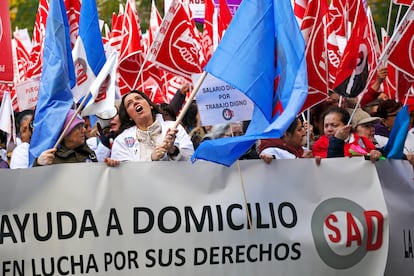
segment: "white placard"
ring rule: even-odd
[[[220,80],[209,74],[207,75],[199,89],[196,97],[198,109],[202,125],[213,125],[231,122],[244,121],[251,119],[254,107],[254,103],[244,94],[232,86],[223,81]]]
[[[36,107],[38,98],[38,94],[40,82],[40,78],[35,78],[27,80],[17,83],[15,87],[16,91],[17,99],[19,110],[33,109]]]

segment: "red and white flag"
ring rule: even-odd
[[[413,0],[393,0],[394,3],[400,5],[405,5],[410,6],[412,4]]]
[[[217,14],[213,0],[205,0],[205,11],[204,24],[202,36],[202,46],[205,59],[207,63],[211,57],[217,44],[218,38],[217,18]],[[203,66],[204,68],[204,63]]]
[[[389,46],[386,55],[388,54],[388,62],[394,65],[400,71],[414,78],[414,0],[399,24],[397,29],[394,33],[389,42]]]
[[[18,81],[24,81],[26,76],[30,60],[30,55],[23,44],[23,43],[20,39],[16,37],[14,40],[15,40],[16,46],[16,54],[18,70]]]
[[[200,62],[200,49],[196,40],[197,35],[194,30],[193,25],[190,21],[189,16],[181,2],[177,0],[173,0],[164,18],[157,36],[150,49],[149,58],[150,61],[155,62],[163,69],[185,77],[189,80],[191,80],[191,74],[196,73],[202,73],[202,68]]]
[[[114,13],[112,15],[112,30],[109,34],[109,48],[117,51],[120,52],[121,45],[123,36],[123,21],[124,15],[123,11],[118,13],[118,15]]]
[[[11,29],[9,12],[8,1],[6,1],[2,4],[2,8],[0,10],[0,50],[1,48],[0,55],[0,81],[8,82],[12,82],[14,77],[13,70],[13,57],[11,41]]]
[[[302,21],[305,16],[306,11],[309,0],[294,0],[292,4],[293,4],[293,7],[294,13],[300,27],[302,25]]]
[[[155,4],[154,0],[152,0],[151,6],[151,10],[149,26],[148,33],[148,48],[151,46],[159,29],[162,22],[162,18]]]
[[[365,89],[369,71],[368,68],[369,55],[368,42],[368,20],[361,0],[359,0],[360,5],[357,10],[357,16],[355,19],[351,36],[347,44],[339,66],[337,72],[334,87],[335,92],[343,96],[350,97],[355,97]]]
[[[119,86],[121,95],[123,95],[131,90],[135,89],[139,86],[139,82],[143,82],[142,76],[137,76],[143,63],[144,59],[143,55],[144,51],[142,39],[142,35],[140,27],[140,23],[134,0],[127,0],[124,17],[123,15],[122,40],[120,50],[118,71],[119,75]]]
[[[47,0],[40,0],[34,28],[32,40],[32,49],[30,55],[30,65],[28,69],[26,79],[29,79],[33,77],[40,76],[42,71],[42,66],[43,44],[45,35],[46,25],[46,21],[47,19],[49,6]]]
[[[301,29],[306,42],[306,54],[309,92],[305,102],[302,108],[304,110],[313,106],[324,100],[328,97],[328,62],[326,58],[327,54],[326,41],[326,23],[328,16],[328,0],[309,0],[307,7],[302,23]]]
[[[218,30],[220,41],[224,34],[224,33],[227,29],[232,19],[232,15],[229,8],[227,3],[226,0],[219,0],[219,5],[218,24]]]
[[[398,70],[392,63],[387,64],[388,72],[386,80],[384,84],[384,92],[391,98],[404,103],[405,98],[411,87],[414,83],[414,79],[408,75]]]
[[[73,48],[76,42],[78,35],[79,26],[80,12],[81,4],[79,0],[64,0],[69,24],[70,37],[72,48]]]

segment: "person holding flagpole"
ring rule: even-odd
[[[56,147],[43,151],[38,158],[34,160],[34,166],[42,166],[54,164],[86,162],[98,162],[94,151],[90,149],[86,143],[85,136],[86,132],[84,119],[78,114],[75,115],[75,110],[70,109],[67,114],[63,128],[66,131],[63,136],[62,142]]]
[[[144,92],[133,90],[123,96],[120,108],[121,132],[115,140],[112,147],[111,158],[108,158],[104,161],[110,166],[117,165],[121,161],[160,161],[177,160],[175,161],[189,160],[194,151],[193,145],[190,137],[182,126],[178,124],[177,129],[173,128],[174,121],[164,121],[157,107],[148,97]]]
[[[366,137],[359,136],[352,132],[352,125],[348,124],[350,120],[350,114],[345,108],[335,107],[328,110],[323,116],[324,128],[324,133],[314,144],[312,150],[314,157],[328,158],[337,157],[348,157],[357,155],[359,156],[363,155],[368,156],[371,161],[376,161],[380,159],[382,155],[380,151],[376,150],[375,144]]]

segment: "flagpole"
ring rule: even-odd
[[[375,73],[378,69],[381,64],[382,66],[382,62],[389,57],[389,53],[396,47],[396,43],[389,43],[392,41],[398,36],[403,37],[407,30],[406,28],[403,33],[399,34],[395,30],[393,33],[387,44],[383,50],[380,57],[379,58],[376,66],[374,70]],[[350,124],[353,117],[366,91],[368,86],[373,78],[374,74],[370,74],[368,77],[364,91],[358,99],[357,103],[350,117],[348,124]],[[399,29],[404,22],[408,15],[409,11],[413,6],[414,2],[409,6],[411,7],[409,8],[397,27],[397,31]]]
[[[187,100],[181,111],[174,124],[172,128],[172,129],[176,129],[184,117],[190,106],[198,91],[200,87],[207,75],[207,73],[208,72],[204,71],[197,82]]]
[[[399,19],[401,14],[402,9],[402,5],[399,5],[399,6],[395,22],[394,27],[394,31],[396,27],[396,25],[397,27],[399,23]]]
[[[389,35],[390,22],[392,13],[393,0],[390,0],[389,10],[388,15],[387,21],[387,25],[386,32],[387,30],[387,35]]]
[[[78,115],[85,104],[91,93],[90,89],[87,94],[86,94],[71,118],[64,129],[63,130],[53,148],[57,148],[58,146],[62,141],[67,132],[68,129],[74,120],[77,115]]]

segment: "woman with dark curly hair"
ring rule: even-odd
[[[148,161],[171,160],[188,160],[194,151],[192,142],[189,136],[181,125],[174,129],[174,121],[164,121],[163,117],[158,108],[148,97],[144,92],[133,90],[123,96],[119,111],[120,120],[121,122],[120,133],[115,140],[112,146],[111,158],[105,161],[110,165],[116,165],[116,162],[123,161]]]

